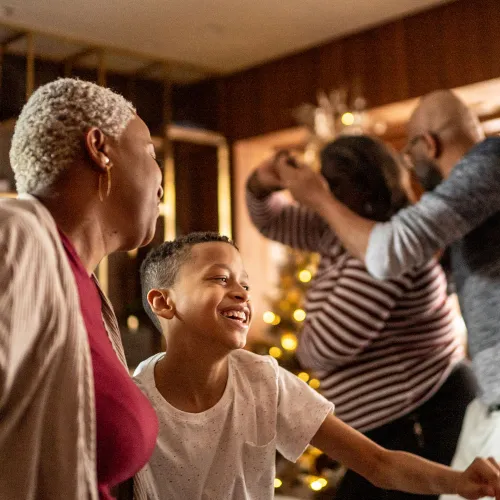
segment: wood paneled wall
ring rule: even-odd
[[[309,50],[213,81],[214,94],[218,104],[218,129],[232,141],[294,126],[292,109],[304,102],[315,102],[317,89],[327,90],[346,85],[354,95],[361,93],[367,99],[369,108],[418,96],[438,88],[452,88],[500,76],[500,5],[498,0],[458,0],[451,3],[343,38]]]

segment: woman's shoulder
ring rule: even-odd
[[[8,199],[0,201],[0,228],[3,242],[11,247],[22,246],[24,251],[28,251],[32,248],[46,245],[50,245],[50,239],[46,224],[43,219],[39,216],[37,204],[28,199]]]

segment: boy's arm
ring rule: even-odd
[[[391,451],[381,447],[331,414],[328,415],[312,440],[311,444],[381,488],[399,490],[417,494],[458,494],[467,499],[476,499],[486,496],[492,496],[500,500],[500,467],[492,460],[476,459],[465,472],[454,471],[450,468],[424,459],[406,452]]]

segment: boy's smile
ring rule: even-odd
[[[176,282],[172,288],[177,318],[182,324],[183,335],[190,333],[201,336],[205,340],[211,340],[231,350],[244,347],[251,320],[252,311],[249,295],[248,277],[238,250],[230,244],[223,242],[208,242],[196,244],[192,247],[189,258],[181,267]]]

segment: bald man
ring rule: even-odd
[[[305,167],[295,168],[282,166],[279,171],[280,181],[301,204],[309,206],[326,220],[350,252],[365,262],[370,273],[382,280],[399,276],[413,267],[420,266],[447,247],[451,247],[453,275],[461,307],[468,330],[469,351],[482,394],[468,406],[453,465],[461,469],[475,456],[493,456],[500,461],[500,137],[485,139],[477,118],[467,106],[450,91],[437,91],[422,98],[411,117],[408,128],[410,138],[405,151],[412,160],[417,175],[428,189],[438,184],[435,190],[425,193],[418,203],[402,210],[386,223],[378,223],[360,217],[333,197],[320,175]]]

